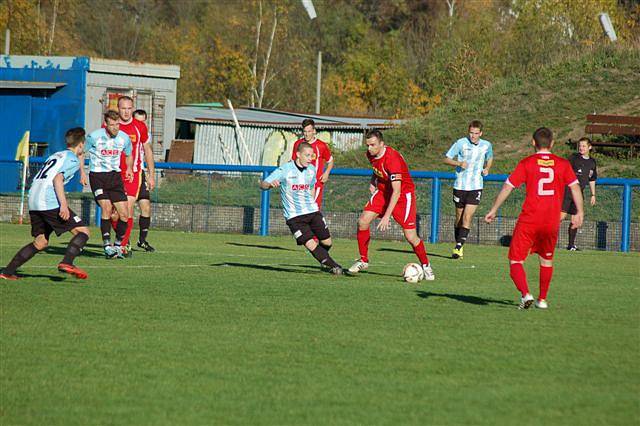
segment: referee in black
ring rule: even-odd
[[[580,185],[581,189],[584,194],[584,189],[588,184],[591,192],[590,205],[593,206],[596,204],[596,191],[595,191],[597,176],[597,168],[595,159],[590,157],[590,152],[592,148],[592,144],[590,139],[586,137],[582,137],[578,142],[578,152],[571,155],[568,159],[572,166]],[[571,193],[567,188],[565,191],[563,203],[562,207],[561,220],[565,219],[567,215],[574,215],[577,211],[576,207],[572,200]],[[575,241],[578,230],[569,226],[568,231],[568,243],[567,250],[572,251],[578,251]]]

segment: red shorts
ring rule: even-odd
[[[508,256],[509,260],[516,261],[524,261],[527,257],[529,253],[536,253],[543,258],[549,260],[553,259],[555,249],[558,237],[559,226],[549,226],[549,224],[530,224],[517,222],[514,229],[509,251]]]
[[[131,182],[127,181],[125,173],[122,173],[122,178],[124,185],[125,192],[128,197],[135,197],[137,200],[139,195],[142,182],[142,171],[138,171],[133,173],[133,179]]]
[[[417,213],[415,193],[411,192],[412,193],[402,193],[392,213],[394,220],[404,229],[415,229]],[[371,211],[377,213],[380,217],[386,212],[391,194],[384,194],[383,192],[376,190],[364,208],[365,211]]]

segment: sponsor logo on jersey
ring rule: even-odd
[[[374,174],[379,177],[384,178],[384,176],[383,172],[376,168],[377,167],[372,167]]]
[[[135,134],[130,134],[128,135],[132,144],[136,142],[137,140],[137,135]]]
[[[300,191],[307,190],[307,192],[310,188],[310,184],[292,184],[291,189],[294,191]]]
[[[114,149],[102,149],[100,152],[102,156],[112,156],[112,157],[121,155],[120,154],[120,150]]]
[[[542,159],[538,159],[536,163],[540,166],[550,167],[548,166],[554,166],[555,163],[553,159],[546,160]]]

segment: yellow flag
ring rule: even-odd
[[[29,147],[30,131],[26,130],[17,148],[16,153],[15,160],[18,161],[22,160],[24,162],[29,162]]]

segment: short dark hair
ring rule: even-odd
[[[585,136],[583,137],[582,137],[578,140],[578,144],[583,141],[587,142],[590,147],[592,144],[592,143],[591,139]]]
[[[469,123],[468,129],[474,128],[478,128],[481,132],[483,128],[483,125],[481,121],[477,120],[474,120]]]
[[[109,119],[113,121],[118,121],[120,117],[119,116],[118,112],[113,110],[108,110],[104,115],[105,124],[108,118]]]
[[[313,119],[311,119],[307,118],[302,121],[302,127],[303,129],[308,126],[311,125],[315,130],[315,123]]]
[[[85,137],[86,131],[81,127],[76,127],[68,130],[65,134],[65,140],[67,148],[73,148],[77,146],[81,143],[85,141]]]
[[[365,135],[365,139],[369,139],[374,137],[378,139],[379,141],[383,141],[383,135],[381,131],[377,129],[371,129],[367,131]]]
[[[549,129],[545,127],[541,127],[536,130],[533,134],[533,138],[535,143],[536,148],[549,148],[553,140],[553,132]]]
[[[134,102],[132,97],[125,95],[118,97],[117,105],[119,106],[121,100],[127,100],[132,102],[133,105],[133,101]]]
[[[302,152],[303,149],[308,148],[313,149],[312,145],[309,143],[305,141],[302,141],[298,146],[296,152],[298,153]]]
[[[133,112],[134,117],[136,115],[141,115],[145,117],[146,120],[147,116],[147,112],[145,110],[141,109],[138,109]]]

